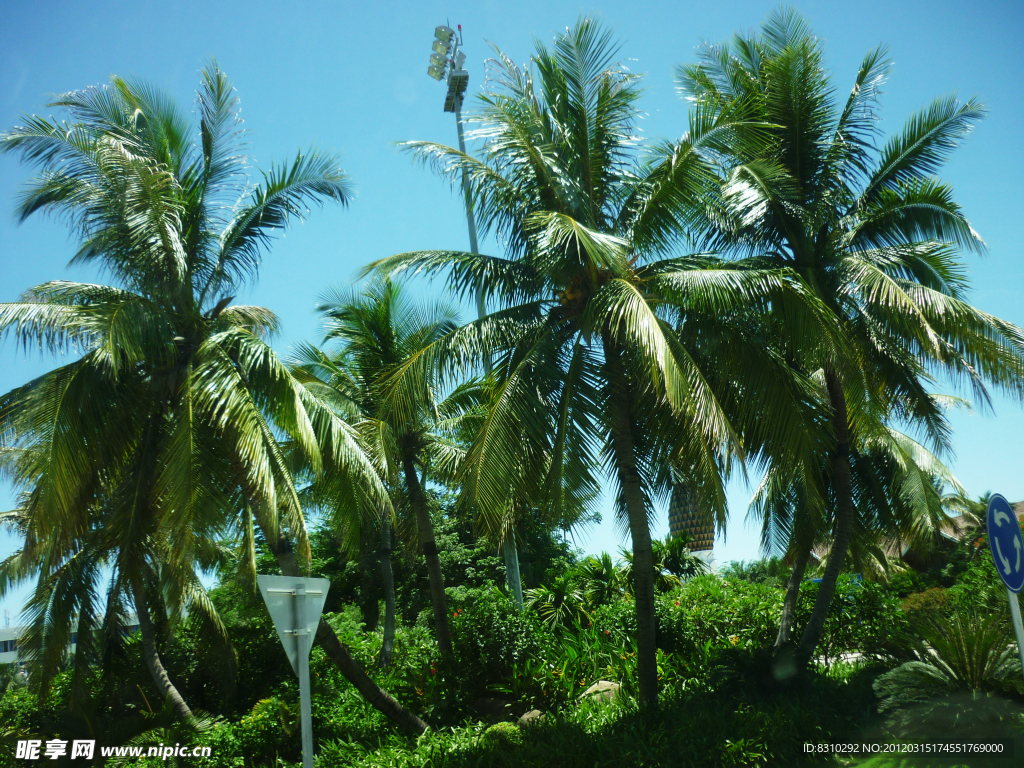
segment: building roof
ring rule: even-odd
[[[952,541],[961,541],[971,526],[968,520],[963,516],[958,516],[950,519],[949,526],[946,530],[939,531],[941,535]],[[891,559],[903,558],[908,552],[910,546],[896,540],[887,540],[882,548],[886,556]],[[821,563],[830,551],[830,544],[823,544],[815,547],[811,553],[811,560],[813,564]],[[1024,501],[1010,504],[1020,524],[1024,524]]]

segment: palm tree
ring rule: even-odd
[[[526,591],[525,607],[536,612],[543,622],[553,629],[557,627],[569,627],[589,620],[584,604],[584,594],[572,573],[565,573],[555,578],[550,587],[543,585]]]
[[[467,431],[467,423],[479,417],[480,383],[474,379],[457,386],[444,398],[437,380],[421,380],[417,387],[406,390],[409,399],[396,405],[380,397],[381,386],[402,375],[408,362],[456,327],[455,310],[443,303],[429,308],[415,307],[398,284],[385,280],[373,283],[364,293],[348,296],[333,292],[318,307],[325,317],[325,343],[338,342],[342,345],[334,356],[307,345],[300,350],[297,360],[306,374],[300,378],[310,387],[318,381],[333,389],[347,391],[365,418],[363,431],[371,434],[380,465],[397,467],[404,481],[405,491],[417,525],[420,547],[426,562],[438,644],[445,663],[453,660],[443,574],[424,487],[430,469],[438,481],[452,480],[464,458],[465,448],[458,437]]]
[[[0,305],[0,332],[56,352],[76,352],[77,358],[0,397],[0,445],[24,450],[16,468],[25,544],[4,566],[7,583],[37,575],[36,622],[42,634],[65,643],[76,620],[80,640],[94,629],[104,564],[113,572],[106,610],[106,630],[114,632],[130,604],[138,615],[146,662],[157,687],[183,717],[190,712],[163,668],[151,617],[156,573],[176,572],[182,582],[201,562],[211,534],[230,527],[243,532],[251,565],[255,562],[254,526],[260,528],[286,573],[295,574],[308,548],[302,510],[276,434],[288,435],[311,467],[345,470],[363,494],[387,504],[385,492],[348,424],[296,382],[265,341],[278,324],[269,309],[232,304],[235,293],[256,275],[263,252],[274,234],[304,214],[310,204],[348,201],[348,180],[331,156],[311,151],[264,174],[263,184],[250,185],[234,89],[214,62],[204,69],[197,104],[198,130],[161,94],[145,84],[114,77],[109,87],[69,93],[52,102],[69,113],[71,124],[33,116],[0,138],[0,151],[16,153],[41,170],[19,201],[19,218],[46,211],[65,217],[82,243],[71,263],[93,265],[113,277],[113,286],[55,281],[29,289],[18,302]],[[379,709],[414,731],[425,727],[364,674],[324,621],[316,637],[346,675]]]
[[[841,556],[860,571],[886,572],[890,566],[886,550],[902,552],[909,543],[932,545],[940,532],[951,524],[938,490],[942,484],[963,492],[961,484],[940,459],[923,445],[898,430],[863,419],[854,430],[850,453],[851,477],[857,513],[848,549]],[[837,506],[829,495],[835,488],[828,480],[828,461],[819,458],[820,465],[800,472],[786,479],[770,468],[751,501],[751,514],[762,521],[763,545],[768,551],[784,548],[794,565],[788,581],[775,648],[787,645],[795,617],[798,594],[813,548],[820,547],[829,549],[822,563],[826,572],[830,560],[838,555],[828,533],[831,527],[827,511]]]
[[[610,602],[623,593],[622,573],[616,567],[611,555],[603,551],[600,557],[591,555],[585,558],[575,569],[579,577],[583,590],[583,596],[586,603],[593,608]]]
[[[688,580],[709,573],[711,568],[706,561],[691,551],[689,546],[692,542],[692,538],[688,534],[684,533],[676,536],[667,536],[663,542],[655,540],[653,548],[656,567],[682,580]]]
[[[876,407],[885,419],[908,419],[927,425],[930,440],[939,450],[948,445],[940,408],[927,390],[936,371],[971,383],[977,400],[987,402],[986,382],[1020,394],[1024,369],[1024,337],[1020,329],[966,304],[967,276],[956,255],[961,248],[979,252],[985,246],[955,202],[951,188],[933,175],[984,113],[977,100],[938,99],[910,119],[903,130],[878,149],[877,99],[890,67],[882,46],[866,54],[847,100],[838,102],[823,63],[822,45],[795,11],[782,9],[770,15],[759,34],[736,37],[733,44],[705,47],[699,64],[679,68],[679,87],[699,104],[726,114],[742,105],[770,128],[771,143],[752,152],[733,145],[716,230],[707,236],[766,269],[792,269],[842,324],[851,346],[848,357],[832,353],[799,361],[807,372],[822,371],[832,439],[829,476],[835,507],[831,560],[799,647],[809,659],[821,634],[831,596],[854,531],[857,515],[850,461],[853,428],[860,413]]]
[[[107,654],[127,645],[127,627],[136,623],[141,631],[143,659],[162,697],[179,717],[190,718],[193,713],[168,677],[159,653],[159,627],[176,624],[186,609],[205,620],[206,627],[227,649],[226,657],[233,658],[226,630],[197,577],[196,568],[207,570],[224,565],[226,559],[214,542],[224,532],[222,526],[201,521],[195,530],[184,532],[195,538],[188,553],[171,549],[171,542],[154,531],[155,518],[131,520],[129,513],[135,511],[116,497],[116,487],[96,485],[96,497],[78,518],[86,528],[71,530],[44,505],[32,502],[31,493],[42,491],[41,484],[31,487],[31,479],[46,464],[49,445],[42,442],[20,451],[16,461],[7,461],[10,476],[22,489],[18,507],[5,515],[4,523],[26,539],[24,547],[4,562],[4,587],[34,577],[37,583],[23,610],[30,624],[18,642],[24,656],[32,663],[32,684],[41,691],[47,689],[55,674],[71,666],[73,699],[78,703],[88,696],[92,671]],[[67,652],[72,642],[77,643],[74,655]]]
[[[805,399],[804,384],[748,327],[768,303],[785,306],[814,343],[836,343],[823,309],[783,270],[744,270],[720,264],[711,255],[673,256],[691,221],[701,220],[716,184],[712,161],[735,142],[755,142],[760,130],[737,110],[727,113],[701,108],[692,113],[691,130],[677,142],[658,144],[641,163],[636,151],[638,79],[613,62],[617,51],[610,32],[583,17],[548,49],[540,44],[527,69],[520,69],[498,50],[492,89],[481,95],[475,137],[484,140],[481,160],[434,143],[412,142],[407,148],[455,181],[464,169],[482,229],[499,233],[508,250],[505,258],[444,250],[399,255],[370,266],[385,273],[403,269],[450,270],[449,285],[462,296],[481,288],[491,313],[428,346],[405,367],[422,373],[404,377],[387,395],[399,407],[410,399],[405,390],[430,370],[456,371],[492,355],[497,387],[490,411],[470,452],[465,480],[468,497],[496,529],[504,529],[510,490],[560,516],[563,505],[587,508],[599,487],[594,467],[601,463],[617,482],[616,510],[630,530],[636,577],[639,692],[644,703],[657,703],[653,560],[649,521],[655,497],[668,493],[672,468],[694,488],[695,497],[724,522],[723,474],[741,443],[752,456],[769,445],[802,444],[809,432],[796,403]],[[776,420],[755,421],[754,413],[781,415]]]

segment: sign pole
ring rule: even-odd
[[[1022,625],[1022,620],[1018,595],[1008,588],[1007,591],[1013,625],[1018,649],[1018,653],[1022,667],[1022,671],[1024,671],[1024,625]]]
[[[310,631],[306,626],[305,612],[306,592],[305,585],[300,583],[295,586],[295,611],[296,615],[295,628],[296,640],[298,644],[298,674],[300,689],[300,712],[303,768],[313,768],[313,748],[311,718],[311,703],[309,662],[310,642],[311,638]]]
[[[301,737],[303,761],[303,768],[313,768],[313,739],[311,717],[311,693],[309,663],[312,641],[319,623],[329,585],[329,580],[319,578],[258,575],[257,582],[289,660],[299,680]]]

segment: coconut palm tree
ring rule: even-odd
[[[333,355],[308,345],[301,347],[296,361],[301,367],[300,379],[309,387],[324,386],[346,393],[364,416],[363,432],[368,434],[380,466],[395,467],[404,482],[404,489],[416,521],[420,548],[426,561],[437,639],[443,661],[452,662],[452,649],[443,576],[424,486],[431,471],[437,481],[452,480],[465,455],[464,437],[471,421],[479,418],[482,389],[479,380],[463,382],[444,397],[436,378],[421,380],[416,387],[405,390],[410,399],[396,406],[380,396],[382,385],[402,376],[410,360],[456,327],[456,311],[444,302],[431,307],[415,307],[401,286],[388,280],[374,282],[362,294],[344,295],[336,291],[325,297],[319,308],[325,319],[325,343],[337,342],[341,346]]]
[[[805,383],[751,329],[767,303],[788,308],[787,322],[801,326],[809,344],[839,344],[825,312],[785,270],[746,270],[723,265],[707,254],[679,256],[690,222],[702,222],[717,185],[713,162],[735,142],[757,143],[761,130],[736,109],[730,112],[702,107],[693,112],[690,129],[680,140],[649,147],[650,155],[640,159],[636,129],[638,78],[614,63],[617,50],[610,31],[583,17],[549,48],[539,44],[527,68],[520,68],[497,50],[491,89],[480,95],[474,138],[484,141],[480,159],[439,144],[413,141],[407,148],[455,182],[464,171],[481,228],[497,233],[508,251],[501,257],[446,251],[401,254],[370,266],[385,273],[406,269],[448,270],[450,288],[463,296],[481,289],[491,313],[428,346],[404,367],[423,372],[397,380],[387,396],[400,409],[412,399],[405,391],[431,370],[459,371],[491,354],[497,386],[489,413],[469,455],[465,480],[467,496],[496,529],[504,529],[510,491],[559,515],[563,506],[586,507],[599,490],[595,466],[601,465],[616,479],[616,510],[630,531],[636,578],[639,692],[644,703],[657,703],[653,557],[649,523],[655,498],[668,493],[672,468],[694,488],[695,497],[724,523],[723,475],[741,446],[752,456],[771,444],[783,452],[806,441],[809,430],[796,404],[806,398]],[[755,420],[753,414],[776,414],[777,419]]]
[[[878,98],[890,66],[883,46],[867,53],[847,98],[839,100],[823,65],[823,46],[794,10],[781,9],[771,14],[759,33],[736,37],[732,44],[704,47],[699,63],[679,69],[679,86],[687,96],[724,114],[742,105],[769,127],[770,143],[751,152],[734,144],[723,188],[722,206],[707,237],[761,268],[792,269],[843,325],[852,353],[845,359],[831,353],[816,361],[804,357],[806,372],[822,371],[830,421],[831,442],[829,476],[835,508],[832,547],[834,556],[824,574],[818,599],[799,645],[809,659],[821,634],[829,602],[856,524],[857,513],[851,463],[852,430],[862,412],[876,408],[886,420],[910,419],[927,427],[929,442],[941,451],[948,439],[940,408],[928,390],[937,372],[972,385],[976,402],[987,402],[987,383],[1020,395],[1024,370],[1024,336],[1019,329],[966,303],[967,281],[958,251],[981,251],[985,246],[954,199],[953,190],[934,175],[984,113],[976,99],[961,103],[952,97],[940,98],[910,118],[903,130],[878,149]]]
[[[888,570],[887,550],[895,549],[901,553],[909,542],[932,544],[939,531],[948,529],[950,519],[937,488],[945,484],[961,493],[963,488],[952,473],[937,456],[911,437],[895,429],[875,424],[872,432],[864,421],[856,428],[850,454],[851,476],[857,513],[849,547],[841,556],[860,571]],[[795,619],[798,594],[813,548],[828,548],[828,555],[823,560],[824,570],[828,570],[828,561],[836,556],[833,542],[828,535],[832,527],[828,518],[828,509],[835,509],[834,486],[828,481],[828,458],[819,458],[820,466],[798,473],[787,480],[772,470],[767,472],[751,503],[751,514],[762,521],[763,545],[767,550],[784,549],[794,562],[788,582],[775,647],[779,649],[788,643]]]
[[[138,615],[146,662],[157,687],[183,717],[190,712],[163,668],[152,619],[156,573],[195,574],[211,534],[230,526],[245,533],[250,563],[255,564],[254,526],[260,528],[286,573],[297,574],[308,547],[302,510],[276,434],[289,436],[310,466],[347,472],[361,493],[386,505],[386,495],[351,426],[294,380],[266,342],[278,322],[267,308],[231,304],[237,291],[256,277],[261,257],[274,234],[304,215],[310,204],[348,201],[348,180],[333,157],[312,150],[264,173],[262,184],[251,185],[233,88],[214,62],[203,69],[195,130],[173,103],[148,85],[113,77],[110,86],[61,95],[50,105],[67,110],[70,124],[33,116],[0,138],[0,151],[17,154],[40,171],[19,200],[19,218],[46,211],[66,218],[81,244],[71,263],[90,264],[112,277],[112,286],[54,281],[27,290],[20,301],[0,305],[0,333],[75,359],[0,397],[1,445],[23,450],[15,468],[25,546],[4,565],[7,583],[37,575],[36,620],[43,635],[66,643],[76,620],[80,639],[95,627],[104,566],[112,570],[105,625],[110,632],[131,605]],[[324,621],[316,637],[346,675],[377,707],[415,731],[424,727],[364,674]]]

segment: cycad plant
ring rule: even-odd
[[[41,171],[26,187],[17,210],[21,219],[46,211],[66,219],[81,244],[71,263],[91,265],[112,278],[111,286],[54,281],[27,290],[20,301],[0,305],[0,330],[24,345],[72,355],[70,361],[0,397],[0,446],[22,449],[12,471],[20,492],[18,512],[25,537],[23,548],[4,563],[5,584],[36,577],[31,619],[48,660],[47,644],[66,645],[77,624],[79,654],[88,661],[87,640],[101,622],[107,635],[118,632],[131,608],[138,614],[146,661],[158,689],[184,717],[189,711],[163,668],[151,615],[154,590],[166,572],[193,579],[213,536],[233,528],[244,535],[250,564],[255,565],[255,525],[288,572],[296,573],[308,548],[303,514],[277,435],[287,435],[316,472],[327,466],[347,472],[360,492],[386,505],[386,494],[349,425],[297,382],[266,343],[278,323],[267,308],[231,304],[236,293],[256,277],[262,255],[274,234],[304,215],[309,205],[348,199],[348,180],[333,157],[312,150],[265,173],[261,184],[251,184],[233,88],[215,63],[204,68],[193,127],[173,104],[148,85],[114,77],[110,86],[61,95],[51,106],[67,110],[71,123],[35,117],[0,137],[0,151],[17,154]],[[423,725],[366,677],[324,621],[317,636],[348,678],[380,709],[416,731]]]
[[[693,539],[687,534],[683,533],[678,535],[669,535],[663,541],[655,540],[653,544],[654,558],[656,567],[682,580],[688,580],[706,574],[710,572],[710,564],[692,551],[689,547]]]
[[[996,735],[1005,732],[1024,709],[1020,698],[1024,691],[1021,666],[1012,634],[1004,616],[994,614],[985,616],[973,612],[960,610],[949,615],[936,612],[921,612],[912,624],[912,633],[904,640],[915,658],[878,678],[873,685],[881,700],[879,709],[890,716],[890,724],[903,736],[921,735],[925,732],[946,737],[975,728],[996,725]],[[1018,699],[1016,706],[1009,702],[1014,698]]]
[[[575,569],[582,587],[584,600],[589,607],[594,608],[610,602],[623,594],[624,590],[621,571],[617,568],[610,554],[603,551],[599,557],[592,555],[585,558],[577,565]]]
[[[825,311],[785,270],[743,270],[721,264],[708,255],[678,255],[693,221],[702,224],[717,185],[713,162],[737,143],[758,145],[761,130],[736,109],[728,111],[701,106],[692,113],[690,129],[680,140],[649,147],[649,156],[638,153],[638,78],[614,62],[618,49],[609,30],[583,17],[548,48],[539,43],[528,67],[520,68],[498,50],[488,90],[480,96],[473,137],[483,142],[480,159],[445,146],[415,141],[407,148],[454,181],[465,173],[482,229],[497,233],[508,252],[502,257],[445,251],[402,254],[372,265],[385,273],[403,269],[449,270],[449,286],[462,295],[481,289],[491,313],[427,347],[414,363],[422,370],[458,370],[492,356],[497,389],[488,416],[470,452],[465,480],[468,497],[495,528],[503,528],[510,491],[560,516],[562,505],[585,507],[596,495],[600,465],[615,478],[615,510],[630,532],[636,577],[639,691],[644,703],[657,703],[653,562],[649,521],[656,497],[668,494],[671,465],[712,515],[725,520],[724,472],[741,444],[752,456],[771,443],[782,452],[801,445],[810,433],[798,403],[806,398],[802,381],[749,328],[749,322],[773,306],[787,308],[786,322],[802,328],[809,344],[837,344]],[[387,396],[398,404],[411,400],[398,385]]]
[[[961,250],[980,252],[985,246],[955,201],[952,188],[934,175],[984,113],[978,101],[941,97],[911,117],[903,129],[879,147],[878,100],[890,66],[883,47],[866,54],[847,98],[838,98],[823,62],[823,44],[795,12],[783,8],[771,14],[759,33],[738,37],[730,44],[704,47],[699,64],[679,68],[679,85],[686,96],[723,114],[743,106],[768,128],[771,143],[752,152],[733,142],[716,230],[708,238],[762,269],[791,269],[841,323],[850,346],[846,358],[832,350],[817,360],[800,358],[807,373],[822,372],[830,425],[828,480],[835,505],[831,558],[810,621],[801,640],[801,651],[809,658],[820,636],[831,596],[855,527],[857,511],[850,459],[855,427],[862,413],[876,408],[884,422],[906,419],[925,426],[929,440],[940,450],[948,443],[940,408],[929,392],[935,372],[971,384],[976,401],[986,402],[990,383],[1019,396],[1024,380],[1024,336],[1018,328],[968,305],[966,272],[958,256]],[[806,339],[782,338],[783,350],[803,345]]]

